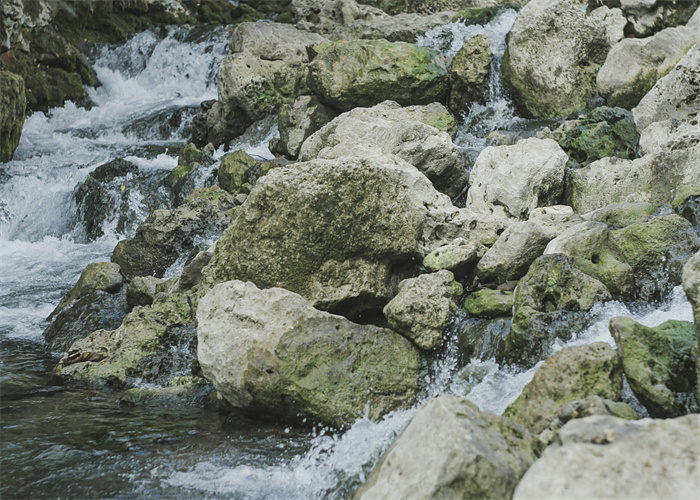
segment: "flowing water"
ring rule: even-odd
[[[103,236],[91,241],[77,213],[75,190],[94,168],[115,158],[127,158],[145,171],[164,172],[176,166],[178,150],[185,144],[191,120],[203,100],[216,98],[215,69],[227,51],[224,30],[173,30],[168,33],[146,32],[135,36],[122,46],[97,48],[91,56],[102,86],[89,91],[93,106],[88,110],[71,105],[28,117],[14,161],[0,166],[0,333],[1,431],[0,498],[231,498],[242,499],[345,498],[362,481],[381,454],[411,418],[416,409],[393,412],[378,423],[361,417],[348,430],[279,426],[226,415],[199,405],[175,404],[123,406],[114,392],[67,388],[60,385],[51,372],[61,354],[47,352],[42,335],[46,318],[89,262],[108,261],[116,241],[131,236],[136,225],[148,216],[143,193],[130,198],[129,215],[135,223],[118,230],[114,219],[103,222]],[[424,400],[446,392],[469,397],[481,407],[499,414],[515,399],[537,369],[522,371],[500,367],[493,361],[475,361],[460,367],[456,333],[452,333],[444,351],[435,356],[424,376]],[[554,348],[601,340],[614,344],[606,325],[612,316],[629,315],[650,326],[671,319],[691,320],[690,306],[678,286],[670,300],[662,305],[627,306],[613,301],[592,310],[593,326]],[[496,57],[490,102],[487,106],[473,106],[468,116],[463,117],[458,139],[461,148],[473,156],[486,145],[486,135],[493,129],[519,130],[528,126],[517,117],[500,87]],[[448,56],[454,55],[464,41],[478,33],[488,33],[495,55],[502,56],[505,37],[517,14],[509,10],[486,27],[466,27],[457,23],[430,32],[420,43],[436,46],[440,43]],[[232,147],[263,157],[271,157],[266,145],[276,133],[274,118],[256,125]]]

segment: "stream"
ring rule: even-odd
[[[415,408],[391,413],[377,423],[361,417],[348,429],[282,426],[224,414],[203,406],[169,403],[129,406],[119,403],[120,393],[64,387],[52,374],[61,353],[48,352],[42,335],[48,316],[89,262],[108,261],[117,242],[128,237],[149,214],[138,196],[130,197],[130,222],[119,232],[116,219],[104,221],[101,238],[89,239],[74,198],[77,187],[96,167],[116,158],[125,158],[146,171],[168,171],[177,165],[178,153],[189,137],[191,121],[202,101],[216,98],[216,69],[228,50],[225,29],[178,28],[137,33],[122,45],[97,47],[89,55],[102,86],[88,91],[92,105],[86,110],[73,104],[28,116],[14,161],[0,165],[0,326],[1,498],[180,498],[299,499],[346,498],[364,479],[378,458],[415,413]],[[444,349],[433,357],[424,376],[423,402],[445,392],[468,397],[482,409],[500,413],[515,400],[540,365],[526,371],[500,367],[492,360],[475,360],[463,367],[457,351],[459,324],[457,320]],[[609,318],[625,314],[651,327],[670,319],[692,321],[691,307],[679,286],[667,300],[659,304],[606,303],[591,310],[591,326],[554,348],[597,341],[615,344],[607,328]],[[504,95],[496,71],[491,83],[491,101],[485,106],[473,106],[468,116],[462,116],[456,142],[468,159],[477,157],[491,129],[522,130],[532,125],[519,118]],[[418,43],[441,47],[449,58],[472,35],[488,33],[498,70],[507,32],[518,14],[509,9],[486,26],[466,27],[458,23],[432,30]],[[274,117],[255,124],[230,147],[263,158],[273,158],[266,145],[277,133]],[[625,399],[644,412],[628,390]],[[225,154],[222,147],[214,153],[217,160]]]

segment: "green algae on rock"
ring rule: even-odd
[[[19,144],[25,117],[25,113],[27,102],[25,94],[25,86],[23,78],[8,71],[0,71],[0,88],[2,88],[0,95],[0,162],[7,162],[11,160]]]

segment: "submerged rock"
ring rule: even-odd
[[[685,265],[683,271],[683,287],[687,297],[693,308],[694,323],[696,335],[696,343],[693,349],[693,354],[696,361],[696,379],[695,392],[696,400],[700,401],[700,252],[697,252]]]
[[[402,105],[425,104],[444,101],[449,88],[449,79],[444,58],[439,52],[413,44],[402,42],[389,42],[385,40],[350,40],[313,45],[314,56],[309,68],[309,85],[321,101],[341,111],[347,111],[355,107],[368,107],[390,99]]]
[[[647,222],[651,216],[655,213],[656,208],[648,202],[639,202],[637,203],[626,203],[614,204],[606,206],[582,215],[582,218],[589,221],[600,222],[605,224],[612,229],[620,229],[635,223],[640,223]]]
[[[608,416],[594,416],[583,419],[574,419],[558,431],[556,438],[520,481],[513,496],[513,500],[537,499],[643,498],[658,500],[673,498],[695,498],[700,487],[700,415],[690,415],[676,419],[628,421]]]
[[[474,404],[465,399],[442,395],[423,406],[383,455],[364,483],[350,498],[356,500],[382,498],[452,498],[510,498],[520,478],[535,459],[533,439],[522,427],[492,413],[480,411]]]
[[[677,417],[685,413],[682,405],[677,401],[674,393],[687,393],[691,391],[696,381],[696,373],[695,360],[690,352],[696,341],[696,335],[692,323],[683,321],[668,321],[654,328],[646,327],[629,318],[617,317],[610,320],[610,331],[618,346],[620,358],[631,389],[653,418]]]
[[[639,38],[647,37],[665,28],[681,25],[689,21],[700,4],[699,0],[686,0],[679,2],[655,1],[651,2],[644,0],[627,0],[623,2],[619,2],[623,12],[629,22],[626,32]]]
[[[415,274],[424,256],[441,243],[436,233],[455,209],[446,196],[436,192],[426,177],[398,157],[374,154],[361,158],[356,157],[298,163],[288,168],[276,168],[261,179],[239,211],[234,223],[218,241],[211,263],[204,270],[205,290],[216,284],[231,279],[250,280],[263,289],[278,286],[300,294],[318,308],[354,317],[362,312],[380,309],[395,295],[399,281]]]
[[[518,399],[504,411],[504,416],[522,425],[534,434],[539,434],[549,428],[551,424],[557,424],[557,417],[564,404],[592,396],[617,401],[622,397],[622,367],[616,352],[605,342],[597,342],[592,344],[564,348],[547,359],[535,374],[531,382],[526,385]]]
[[[454,275],[449,271],[443,270],[433,274],[427,274],[402,281],[399,285],[397,295],[384,307],[383,311],[392,329],[415,343],[419,348],[427,350],[443,346],[443,334],[450,321],[457,311],[457,304],[463,292],[462,286],[454,280]]]
[[[515,289],[513,322],[506,342],[505,358],[508,363],[531,366],[548,357],[554,338],[569,339],[572,333],[586,324],[585,311],[590,310],[596,303],[612,299],[609,290],[599,281],[587,275],[577,268],[573,258],[561,254],[543,255],[534,261],[525,277],[522,278]]]
[[[562,118],[584,109],[595,88],[595,76],[605,59],[609,49],[605,25],[598,17],[589,17],[573,0],[532,0],[522,9],[509,34],[507,49],[503,58],[503,80],[513,91],[515,99],[524,112],[531,116],[540,117]]]
[[[390,330],[368,325],[357,325],[344,318],[319,311],[297,294],[278,288],[259,290],[252,282],[230,281],[216,286],[200,300],[198,311],[198,357],[203,373],[233,408],[252,415],[297,421],[306,418],[335,425],[349,425],[366,411],[371,419],[376,419],[395,409],[408,407],[415,401],[418,379],[419,356],[409,341]]]
[[[26,106],[27,102],[25,94],[25,87],[23,78],[7,71],[0,71],[0,86],[3,90],[0,96],[0,162],[7,162],[11,160],[19,144],[25,117]]]
[[[493,359],[500,364],[504,361],[505,342],[511,326],[511,316],[491,319],[484,319],[472,318],[460,323],[457,330],[458,338],[458,350],[460,358],[467,362],[473,359],[484,361]],[[511,305],[511,314],[512,316],[512,303]]]

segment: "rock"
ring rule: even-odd
[[[300,294],[316,307],[349,316],[382,307],[396,294],[398,282],[413,275],[425,255],[443,243],[435,233],[455,209],[446,196],[435,191],[429,181],[413,167],[396,157],[376,155],[363,158],[342,158],[335,160],[316,160],[295,164],[289,168],[276,168],[262,178],[240,209],[233,224],[218,241],[211,263],[204,270],[205,289],[229,279],[250,280],[263,289],[278,286]]]
[[[700,79],[700,44],[695,43],[666,75],[659,79],[633,110],[634,119],[638,129],[643,131],[653,123],[668,120],[697,120],[697,115],[700,110]]]
[[[129,279],[138,276],[151,276],[162,277],[168,268],[182,255],[186,255],[200,244],[215,239],[232,221],[217,208],[203,200],[197,198],[171,211],[165,210],[155,210],[137,230],[134,237],[118,243],[112,255],[112,261],[120,265],[123,273]]]
[[[73,343],[88,336],[92,332],[98,329],[113,329],[119,327],[127,312],[127,306],[124,292],[109,293],[104,291],[92,291],[81,296],[57,313],[48,327],[44,330],[43,335],[47,342],[48,349],[53,352],[66,352]]]
[[[443,238],[448,241],[452,238],[461,238],[476,242],[482,245],[489,246],[493,245],[508,227],[513,224],[515,220],[473,210],[468,208],[458,209],[455,213],[451,214],[448,224],[443,227],[440,233]]]
[[[652,418],[663,418],[676,417],[685,413],[681,404],[677,401],[674,393],[691,392],[696,380],[695,359],[690,352],[696,341],[696,335],[692,323],[683,321],[668,321],[654,328],[647,327],[636,322],[630,318],[617,317],[610,320],[610,331],[618,347],[618,351],[626,377],[635,395],[647,409]]]
[[[676,208],[690,197],[700,195],[700,145],[689,149],[650,154],[636,160],[626,160],[615,158],[604,158],[571,173],[567,194],[571,205],[577,213],[584,213],[614,204],[647,202],[658,208],[668,203]]]
[[[160,296],[151,307],[136,306],[124,319],[120,327],[114,330],[98,330],[73,344],[54,371],[66,383],[97,388],[105,387],[124,388],[137,384],[165,384],[175,373],[190,370],[194,361],[195,333],[195,308],[189,296],[182,294]]]
[[[0,138],[0,162],[7,162],[11,160],[19,144],[25,118],[26,102],[24,81],[22,77],[6,71],[0,71],[0,86],[3,90],[0,96]]]
[[[81,274],[77,282],[65,296],[61,300],[57,306],[48,317],[46,321],[52,321],[53,318],[64,309],[80,298],[94,293],[98,291],[103,291],[112,294],[118,293],[121,289],[124,281],[119,265],[112,263],[104,262],[88,264]]]
[[[198,309],[198,358],[204,375],[233,408],[254,415],[295,420],[307,418],[334,425],[349,425],[366,411],[371,419],[377,419],[392,410],[410,406],[416,398],[419,359],[417,352],[408,341],[392,331],[369,325],[356,325],[344,318],[319,311],[297,294],[278,288],[261,290],[251,283],[231,281],[217,285],[201,299]]]
[[[612,401],[608,399],[604,399],[599,396],[590,396],[585,398],[567,403],[562,406],[559,412],[558,417],[559,423],[563,424],[575,418],[584,418],[596,415],[608,415],[629,420],[637,420],[638,416],[634,409],[626,403]]]
[[[249,193],[251,185],[252,170],[257,164],[256,160],[242,150],[238,150],[222,158],[218,173],[218,180],[221,188],[230,193],[237,194],[241,192]]]
[[[301,29],[320,33],[333,40],[368,39],[385,39],[392,42],[397,41],[411,42],[431,28],[449,23],[454,13],[450,12],[440,12],[427,15],[420,15],[413,13],[403,13],[391,16],[379,9],[359,4],[353,0],[329,0],[321,2],[314,0],[292,0],[292,17],[297,26]]]
[[[487,250],[485,246],[478,242],[469,240],[462,238],[458,238],[448,244],[440,247],[429,254],[423,259],[423,265],[429,272],[436,272],[440,270],[445,269],[452,272],[459,281],[464,278],[473,271],[474,266]]]
[[[488,37],[484,35],[476,35],[465,43],[452,60],[450,71],[450,84],[449,107],[454,112],[468,112],[472,102],[483,104],[488,100],[491,62],[493,57],[490,47]]]
[[[209,248],[200,252],[188,263],[184,267],[179,279],[179,291],[186,291],[199,284],[202,278],[202,269],[209,264],[214,253],[215,244]]]
[[[313,45],[314,56],[309,68],[309,86],[321,101],[340,111],[347,111],[355,107],[369,107],[390,99],[402,105],[427,104],[444,100],[449,89],[449,78],[444,57],[435,50],[404,42],[389,42],[385,40],[351,40]]]
[[[348,156],[354,156],[368,149],[396,155],[414,166],[428,177],[437,189],[454,198],[463,191],[467,182],[466,170],[457,148],[446,131],[454,127],[454,120],[445,107],[436,102],[426,106],[413,106],[402,108],[394,101],[385,101],[371,108],[356,108],[339,116],[308,138],[302,146],[299,157],[302,162],[317,158],[333,159]]]
[[[250,124],[278,111],[282,105],[291,103],[300,95],[308,93],[307,80],[309,58],[307,52],[307,48],[327,40],[316,34],[301,31],[288,24],[272,23],[241,23],[236,26],[231,35],[230,54],[221,62],[217,75],[219,108],[214,111],[223,119],[235,127],[227,136],[232,138],[243,133]]]
[[[535,459],[533,439],[523,428],[489,412],[482,412],[472,403],[465,399],[443,394],[418,410],[409,424],[386,451],[365,482],[350,498],[357,500],[383,498],[510,498],[520,478]]]
[[[538,138],[550,138],[556,141],[569,155],[570,159],[569,164],[570,168],[585,166],[599,159],[612,156],[633,159],[637,151],[638,137],[634,120],[631,113],[621,108],[615,108],[599,107],[587,114],[579,116],[576,120],[567,121],[552,132],[543,131],[536,134]]]
[[[628,22],[622,12],[619,8],[609,8],[606,6],[601,6],[591,11],[589,16],[593,19],[599,19],[605,27],[608,44],[611,47],[624,38],[624,31]]]
[[[564,179],[566,174],[568,157],[554,140],[530,138],[511,146],[486,147],[479,155],[470,174],[469,183],[470,188],[467,194],[467,208],[473,211],[508,218],[524,220],[535,207],[558,204],[564,192]]]
[[[168,208],[173,205],[172,194],[168,188],[164,188],[166,179],[169,175],[169,171],[157,169],[145,171],[129,161],[118,158],[96,168],[77,189],[75,196],[79,218],[84,225],[89,239],[98,239],[106,233],[128,234],[133,233],[145,215],[155,210]]]
[[[596,303],[612,299],[610,293],[601,282],[585,274],[575,266],[574,258],[559,254],[541,256],[534,261],[526,275],[520,281],[515,289],[512,326],[506,342],[505,359],[510,364],[514,363],[525,366],[532,366],[540,360],[548,357],[552,341],[558,337],[568,341],[575,327],[587,324],[584,312],[590,310]]]
[[[673,286],[681,284],[683,266],[700,247],[700,238],[696,229],[685,219],[676,215],[668,215],[655,218],[645,223],[637,223],[613,232],[613,239],[620,249],[624,258],[633,269],[639,297],[647,301],[657,300],[671,292]]]
[[[695,329],[697,341],[692,351],[696,361],[696,379],[695,392],[696,400],[700,400],[700,252],[697,252],[685,265],[683,271],[683,287],[688,300],[692,304]]]
[[[427,274],[402,281],[399,285],[397,295],[384,307],[383,311],[392,329],[412,341],[420,348],[426,350],[434,349],[443,345],[443,334],[450,321],[457,311],[457,304],[463,292],[462,286],[454,280],[454,275],[449,271],[443,270],[433,274]]]
[[[534,434],[539,434],[549,428],[550,424],[555,423],[560,410],[564,404],[592,396],[618,401],[622,395],[622,368],[616,352],[605,342],[597,342],[592,344],[564,348],[548,358],[535,374],[531,382],[526,385],[518,399],[504,411],[504,416],[522,425]]]
[[[499,364],[503,363],[504,358],[505,342],[511,326],[511,317],[502,317],[494,319],[481,319],[471,318],[460,324],[458,331],[458,351],[461,359],[467,362],[471,360],[476,359],[483,361],[493,359]]]
[[[676,26],[687,23],[700,4],[697,0],[688,0],[681,2],[674,2],[639,0],[627,0],[619,2],[629,22],[627,31],[632,35],[638,38],[648,37],[664,28]]]
[[[643,130],[640,136],[639,143],[639,149],[642,154],[657,153],[674,150],[690,148],[700,143],[700,123],[696,120],[687,120],[681,121],[674,119],[661,121],[652,123]]]
[[[595,77],[609,50],[605,24],[597,17],[588,17],[576,3],[570,0],[532,0],[522,9],[509,34],[507,49],[503,58],[503,80],[512,90],[515,99],[524,112],[531,116],[538,117],[564,118],[583,109],[595,88]]]
[[[542,254],[550,241],[566,229],[581,222],[580,217],[573,215],[557,215],[553,214],[540,216],[524,221],[514,223],[505,230],[494,244],[486,251],[476,267],[476,273],[481,283],[488,283],[492,282],[497,284],[519,279],[526,274],[532,262]]]
[[[587,221],[567,229],[549,243],[544,251],[544,255],[553,254],[563,254],[573,257],[577,267],[585,273],[597,279],[607,287],[614,299],[631,298],[636,294],[633,268],[625,260],[621,251],[613,240],[610,229],[605,223]]]
[[[594,416],[583,419],[574,419],[558,431],[556,442],[546,449],[539,460],[530,468],[518,485],[513,496],[513,500],[537,499],[633,498],[663,499],[674,498],[694,498],[700,489],[700,438],[700,415],[690,415],[676,419],[628,421],[608,416]]]
[[[295,159],[299,154],[303,142],[310,136],[336,117],[336,113],[328,107],[323,105],[315,96],[300,96],[293,103],[281,107],[278,119],[278,127],[280,134],[280,140],[277,147],[279,153]]]
[[[127,404],[131,405],[156,404],[197,405],[202,405],[215,398],[215,392],[212,386],[200,377],[182,376],[180,377],[174,377],[168,382],[168,386],[164,387],[141,386],[132,388],[125,391],[119,401],[120,405]]]
[[[600,92],[606,99],[608,105],[632,109],[652,88],[658,79],[668,73],[694,44],[700,42],[700,36],[696,27],[681,26],[666,29],[653,36],[641,39],[633,38],[626,38],[622,40],[611,49],[598,73],[596,82]]]
[[[178,164],[169,174],[165,180],[165,184],[171,191],[174,197],[175,205],[181,204],[185,197],[188,196],[195,187],[196,181],[196,175],[195,171],[202,168],[213,164],[214,160],[211,156],[198,149],[192,142],[181,149],[178,158]]]
[[[513,292],[501,290],[495,290],[484,288],[483,289],[470,293],[465,300],[463,306],[469,316],[492,318],[503,316],[512,316],[513,302]]]
[[[235,205],[240,204],[234,196],[218,186],[211,186],[207,188],[196,188],[182,201],[186,204],[198,199],[204,200],[211,205],[216,207],[223,211],[226,211],[234,207]]]
[[[156,295],[156,286],[161,283],[164,283],[162,279],[151,276],[139,276],[132,278],[127,287],[126,295],[127,305],[131,308],[138,306],[151,306]]]
[[[643,202],[637,203],[626,203],[609,205],[587,213],[582,215],[583,220],[605,223],[612,229],[619,229],[635,223],[640,223],[647,222],[656,210],[654,206],[649,203]]]

